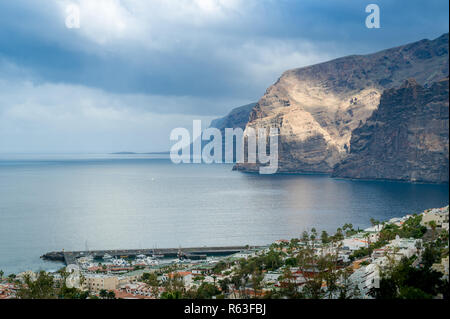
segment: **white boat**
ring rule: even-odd
[[[148,257],[145,259],[145,263],[148,265],[158,265],[159,263],[159,261],[154,259],[150,257]]]
[[[93,256],[89,255],[87,256],[81,257],[77,259],[77,262],[81,264],[91,263],[93,260],[94,259]]]
[[[105,260],[112,259],[113,258],[110,254],[106,253],[104,254],[102,259]]]
[[[112,264],[116,266],[124,266],[128,265],[128,262],[125,260],[121,258],[115,258],[111,260]]]

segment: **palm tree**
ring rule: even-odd
[[[422,245],[420,241],[417,241],[415,244],[415,246],[417,250],[417,253],[418,255],[422,247]]]
[[[86,281],[86,277],[82,274],[80,276],[80,286],[83,287],[83,286]]]
[[[236,291],[239,291],[242,283],[242,279],[239,273],[237,273],[232,277],[231,281],[234,287],[234,291],[233,292],[235,298],[236,296]]]
[[[110,290],[112,291],[108,291],[107,295],[107,299],[115,299],[116,296],[114,291]]]
[[[15,274],[11,274],[9,275],[8,276],[8,280],[11,284],[16,278],[16,275]]]
[[[219,280],[219,284],[223,293],[225,294],[226,293],[229,291],[229,284],[232,282],[227,278],[222,279],[224,280]]]
[[[302,234],[302,240],[305,244],[306,243],[309,241],[309,235],[307,231],[304,231]]]
[[[60,274],[62,279],[63,279],[63,281],[64,285],[69,274],[66,270],[66,267],[63,267],[61,268],[56,272]]]
[[[99,296],[102,298],[107,298],[108,294],[108,293],[105,289],[101,289],[99,293]]]
[[[323,244],[325,244],[329,242],[329,236],[327,232],[326,231],[322,231],[321,239]]]
[[[431,221],[428,223],[432,230],[432,239],[434,239],[435,235],[435,231],[437,227],[437,225],[435,221],[433,221],[435,220]]]
[[[254,290],[255,298],[257,298],[257,291],[261,288],[261,284],[264,278],[264,275],[259,271],[255,271],[252,275],[251,281],[253,290]]]
[[[41,271],[33,281],[30,275],[26,274],[24,277],[24,284],[22,284],[17,294],[18,298],[23,299],[55,299],[58,295],[59,289],[55,287],[55,282],[53,276],[48,273]]]
[[[314,228],[312,228],[311,231],[310,239],[313,241],[315,241],[315,240],[317,237],[317,230]]]
[[[3,278],[4,273],[3,270],[0,270],[0,280],[4,279]]]
[[[364,236],[367,242],[367,248],[369,248],[371,243],[370,242],[370,235],[368,232],[364,234]]]

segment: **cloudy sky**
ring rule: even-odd
[[[174,127],[191,127],[193,119],[201,119],[206,126],[211,119],[225,114],[234,107],[257,101],[265,91],[285,70],[317,63],[348,54],[364,54],[426,38],[435,38],[448,31],[448,2],[444,0],[377,1],[371,0],[134,0],[1,0],[0,5],[0,153],[61,152],[161,151],[170,149],[169,133]],[[376,2],[381,8],[381,29],[367,29],[365,6]],[[80,8],[80,28],[66,28],[67,9],[72,3]]]

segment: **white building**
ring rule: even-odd
[[[184,271],[181,271],[172,273],[167,274],[163,274],[160,279],[161,279],[161,281],[165,282],[171,278],[173,279],[176,275],[177,276],[183,280],[183,284],[188,288],[192,286],[194,282],[194,277],[192,273],[193,272],[186,272],[188,271],[182,272]]]
[[[372,288],[379,288],[380,282],[380,277],[379,264],[373,263],[366,266],[364,266],[358,269],[349,277],[350,281],[359,289],[362,298],[367,299],[371,299],[369,293]]]
[[[256,255],[256,251],[248,250],[246,251],[242,251],[237,253],[233,255],[232,256],[232,257],[240,259],[246,259],[257,256]]]
[[[434,221],[438,227],[444,227],[445,223],[448,230],[449,214],[449,208],[448,206],[443,208],[438,208],[432,209],[423,213],[422,222],[421,220],[421,225],[429,227],[429,222]]]
[[[395,255],[399,256],[399,260],[403,257],[409,258],[417,254],[419,249],[423,246],[422,243],[422,239],[416,239],[408,238],[410,239],[402,238],[401,238],[397,235],[396,239],[392,240],[389,244],[385,246],[388,250],[389,254],[391,252],[395,253]]]
[[[120,276],[99,274],[86,274],[83,279],[85,280],[80,284],[80,288],[84,290],[88,290],[97,293],[101,290],[108,290],[106,291],[116,290],[119,286],[124,284],[129,283],[129,278],[124,277]],[[75,278],[71,279],[73,284],[78,284],[81,280],[81,276],[79,279]],[[75,273],[71,274],[75,276]]]
[[[268,272],[264,274],[264,277],[263,282],[266,284],[274,284],[274,285],[278,284],[278,280],[282,274],[281,272],[269,271]]]
[[[358,237],[354,236],[356,237],[344,238],[346,239],[342,240],[342,247],[344,250],[348,250],[353,251],[357,250],[361,248],[368,247],[368,243],[369,241],[365,238]]]
[[[371,227],[364,229],[364,232],[375,233],[376,233],[380,232],[383,228],[384,226],[381,224],[377,224],[379,225],[375,225]]]
[[[442,273],[444,279],[448,280],[449,276],[449,257],[447,256],[446,258],[442,258],[441,262],[432,265],[432,269],[434,270]]]

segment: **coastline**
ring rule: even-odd
[[[318,256],[335,255],[343,266],[336,265],[336,271],[343,269],[353,269],[349,275],[354,287],[362,290],[364,298],[371,298],[371,288],[367,288],[366,274],[378,269],[388,257],[399,262],[406,258],[413,260],[415,267],[420,267],[423,253],[419,248],[425,246],[435,235],[436,226],[447,240],[447,257],[442,257],[442,264],[436,263],[433,267],[443,273],[444,278],[448,278],[448,218],[449,206],[439,208],[428,209],[420,213],[409,214],[382,222],[371,220],[372,227],[364,229],[353,229],[352,224],[345,224],[342,228],[338,228],[335,235],[328,235],[324,230],[319,237],[319,232],[313,228],[308,232],[304,232],[301,238],[281,239],[264,247],[221,247],[229,253],[217,258],[200,254],[192,249],[193,254],[189,255],[181,252],[181,248],[171,251],[171,260],[162,254],[158,255],[155,251],[145,250],[129,252],[127,256],[118,256],[124,251],[118,251],[114,256],[105,251],[99,251],[105,256],[95,255],[91,252],[79,252],[71,259],[71,263],[56,272],[47,273],[57,280],[61,280],[70,287],[87,291],[98,297],[101,289],[91,291],[94,286],[80,284],[80,277],[92,278],[87,282],[111,282],[108,287],[117,296],[128,298],[155,299],[147,290],[142,290],[138,293],[130,293],[130,286],[144,288],[148,285],[143,280],[145,274],[160,273],[163,277],[167,274],[179,274],[184,284],[193,289],[198,286],[197,278],[202,278],[214,276],[225,281],[227,269],[226,265],[234,263],[241,264],[253,259],[266,258],[272,254],[289,254],[283,259],[287,266],[287,260],[293,260],[290,256],[294,251],[301,252],[310,249]],[[13,276],[9,275],[7,280],[3,279],[0,287],[4,298],[15,298],[18,290],[11,289],[31,278],[38,280],[39,274],[28,271]],[[282,288],[283,274],[277,267],[263,274],[265,284],[260,293],[273,293]],[[299,287],[308,283],[306,273],[295,263],[288,268]],[[382,238],[386,229],[409,229],[404,238],[400,237],[401,232],[388,241]],[[369,286],[375,289],[382,277],[378,275]],[[219,249],[201,247],[196,249],[218,253]],[[189,259],[190,255],[199,257],[197,261]],[[161,282],[160,293],[164,293],[164,286]],[[248,293],[240,290],[241,297]],[[97,260],[98,266],[90,261]],[[379,245],[380,240],[385,244]]]

